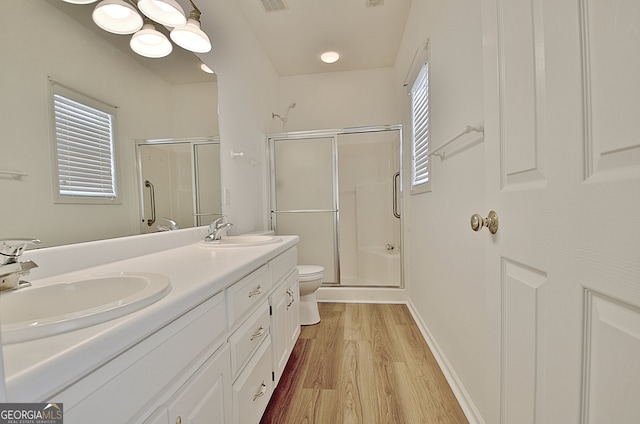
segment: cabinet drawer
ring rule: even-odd
[[[229,329],[234,327],[251,307],[258,304],[263,299],[264,299],[270,288],[270,284],[268,272],[268,266],[264,265],[228,288],[227,289],[228,315]]]
[[[266,300],[251,317],[240,326],[231,336],[229,340],[231,351],[231,355],[232,375],[235,377],[259,346],[263,340],[269,337],[270,331],[270,321],[269,306]]]
[[[293,247],[275,258],[269,262],[270,276],[272,284],[275,285],[293,269],[297,266],[297,249]]]
[[[234,415],[236,424],[257,424],[265,410],[273,391],[272,372],[272,354],[270,340],[266,339],[260,347],[245,369],[233,385],[233,399],[235,413]]]

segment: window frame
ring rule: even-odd
[[[429,84],[430,65],[428,48],[418,69],[417,73],[411,84],[411,88],[409,92],[411,100],[411,159],[410,194],[419,194],[431,191],[431,162],[430,157],[431,145],[430,118],[431,114],[430,109],[430,95]],[[419,123],[423,128],[424,136],[420,140],[416,140],[416,129],[415,100],[416,96],[421,94],[424,96],[424,107],[425,109],[423,118],[425,122]],[[426,180],[416,181],[416,172],[426,173]],[[420,156],[420,160],[416,160],[416,150],[422,150]]]
[[[102,205],[113,204],[122,204],[119,188],[119,173],[117,167],[117,107],[113,106],[72,89],[50,79],[49,90],[51,154],[53,179],[52,184],[54,203],[59,204],[98,204]],[[60,184],[59,150],[59,141],[57,135],[56,107],[55,102],[56,96],[60,96],[89,108],[94,109],[111,117],[110,148],[111,176],[111,184],[112,192],[104,194],[99,194],[88,192],[77,194],[66,194]]]

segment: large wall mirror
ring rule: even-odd
[[[206,136],[214,140],[218,133],[216,76],[200,71],[198,57],[175,46],[168,58],[149,59],[127,52],[129,37],[109,34],[96,27],[89,18],[94,5],[67,4],[61,0],[3,0],[8,21],[0,27],[0,36],[4,40],[0,47],[0,112],[0,195],[3,199],[0,211],[0,239],[23,237],[40,238],[43,242],[43,247],[141,234],[141,205],[143,193],[140,189],[136,146],[140,140],[161,139],[199,139]],[[106,205],[56,203],[54,198],[53,157],[55,151],[51,131],[51,84],[55,82],[117,108],[116,168],[119,200]],[[208,176],[202,177],[219,182],[219,163],[211,159],[206,162]],[[220,196],[218,186],[212,195]],[[185,222],[180,227],[190,226]]]

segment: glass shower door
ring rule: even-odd
[[[296,234],[300,236],[300,242],[298,246],[298,263],[320,265],[325,268],[325,283],[339,283],[339,275],[337,252],[337,231],[338,207],[336,195],[336,141],[335,137],[310,137],[304,138],[271,139],[272,187],[272,208],[271,212],[272,226],[278,234]]]
[[[217,218],[222,217],[220,170],[219,172],[220,154],[220,147],[218,143],[198,143],[193,145],[194,153],[195,200],[195,226],[207,225]]]
[[[347,133],[338,135],[338,169],[339,181],[338,185],[340,212],[339,240],[340,248],[340,283],[344,286],[399,287],[401,283],[401,222],[399,210],[400,130],[387,130],[389,131]]]

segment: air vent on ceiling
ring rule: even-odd
[[[288,7],[284,0],[261,0],[261,2],[266,12],[272,12],[277,11],[286,10],[289,8]]]
[[[384,0],[366,0],[366,5],[367,7],[371,7],[382,6],[384,2]]]

